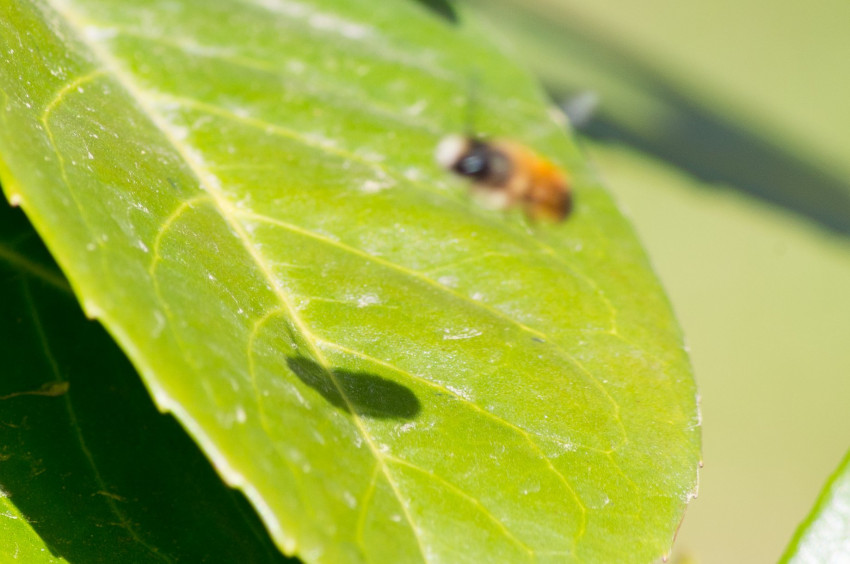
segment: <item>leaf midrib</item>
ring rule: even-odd
[[[279,125],[252,118],[247,118],[205,102],[168,94],[158,94],[153,98],[159,98],[166,103],[177,103],[196,110],[239,122],[255,128],[271,132],[296,141],[307,146],[362,164],[383,174],[394,171],[354,153],[309,140],[293,131]],[[548,260],[556,260],[581,280],[590,286],[609,311],[611,322],[610,334],[618,336],[616,320],[616,309],[605,294],[592,278],[577,270],[574,265],[566,261],[551,247],[532,237],[525,231],[511,228],[512,232],[527,239],[530,243],[538,247]],[[398,112],[391,108],[382,106],[379,101],[372,98],[367,101],[369,110],[380,110],[375,114],[385,118],[390,117],[399,123],[421,129],[436,136],[439,132],[423,121],[407,122],[398,120]],[[203,57],[222,61],[242,67],[274,74],[273,68],[262,62],[247,58],[204,53]],[[109,27],[104,29],[116,30],[123,34],[128,34],[143,40],[168,46],[180,50],[185,54],[195,54],[190,50],[183,48],[180,43],[162,38],[155,37],[143,32],[120,27]],[[456,203],[456,199],[449,197],[443,192],[429,192]],[[422,183],[408,179],[407,180],[420,188]],[[361,104],[352,109],[362,109],[367,106]],[[339,91],[342,86],[334,85],[332,89]],[[340,95],[339,100],[345,100],[346,96]],[[102,21],[97,24],[103,26]]]
[[[423,561],[427,561],[427,553],[420,532],[411,515],[407,504],[390,472],[384,459],[357,413],[355,407],[329,366],[327,360],[315,344],[316,337],[296,312],[291,300],[276,281],[267,263],[254,246],[248,244],[249,238],[242,225],[236,219],[232,207],[217,186],[217,182],[192,153],[171,126],[150,103],[143,90],[138,87],[130,74],[125,71],[119,61],[99,45],[88,40],[85,34],[81,19],[68,9],[56,5],[55,0],[46,0],[52,10],[62,16],[79,40],[124,89],[180,156],[212,199],[225,222],[233,229],[244,248],[268,282],[277,298],[289,314],[291,320],[301,333],[315,359],[325,372],[341,396],[355,424],[378,462],[387,481],[398,500],[417,542]]]
[[[399,502],[419,546],[423,560],[427,561],[427,551],[423,545],[423,540],[400,490],[385,462],[389,460],[422,471],[426,471],[409,462],[390,456],[382,455],[320,349],[317,342],[328,342],[317,336],[297,314],[291,298],[277,282],[268,263],[256,247],[250,244],[250,238],[239,219],[247,214],[235,208],[221,191],[218,180],[195,155],[191,147],[185,144],[182,136],[159,112],[155,103],[156,99],[135,81],[131,73],[125,71],[120,61],[97,42],[89,40],[84,32],[83,20],[64,6],[57,6],[55,0],[47,0],[52,9],[63,17],[76,34],[79,40],[95,57],[103,67],[137,104],[142,112],[175,150],[206,192],[222,218],[237,236],[241,244],[272,289],[275,295],[290,319],[304,338],[313,357],[325,372],[345,403],[358,430],[365,440]],[[466,301],[471,301],[417,272],[344,245],[344,249],[415,277]],[[476,305],[532,334],[545,338],[545,334],[505,315],[487,304],[472,302]],[[584,368],[567,352],[553,343],[568,358],[572,361],[596,383],[618,412],[619,406],[591,373]],[[504,525],[484,508],[481,509],[498,524],[509,538],[531,554],[531,550],[508,531]],[[287,223],[288,228],[313,237],[318,235]],[[546,456],[540,454],[556,474],[562,477]],[[258,214],[254,219],[266,221],[274,221]],[[529,432],[510,424],[525,435]],[[579,499],[579,505],[584,513],[585,509]],[[604,297],[600,289],[596,289],[600,296]],[[536,443],[527,437],[535,447]]]

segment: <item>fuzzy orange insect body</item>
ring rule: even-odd
[[[479,199],[493,207],[503,209],[520,206],[530,220],[543,219],[556,222],[564,220],[572,209],[572,196],[569,182],[563,171],[553,164],[522,145],[502,140],[489,141],[456,135],[452,135],[443,139],[437,147],[436,156],[439,163],[447,169],[471,180],[473,192]]]

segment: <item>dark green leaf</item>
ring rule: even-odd
[[[200,452],[172,419],[158,414],[128,361],[100,326],[85,319],[62,276],[22,214],[4,205],[0,206],[0,310],[0,349],[5,366],[0,387],[0,538],[0,561],[39,562],[283,562],[246,500],[222,484]]]

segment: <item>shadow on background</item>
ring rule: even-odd
[[[159,413],[132,365],[100,324],[87,320],[68,287],[50,281],[63,277],[21,211],[10,208],[0,198],[0,247],[5,256],[26,257],[27,269],[10,260],[0,260],[0,354],[4,362],[0,384],[0,487],[52,551],[72,563],[154,562],[262,563],[298,562],[280,554],[245,496],[224,484],[202,452],[174,418]],[[0,561],[6,552],[0,545]]]
[[[421,410],[421,404],[412,391],[404,386],[371,373],[334,369],[330,372],[310,359],[301,356],[288,358],[287,362],[290,368],[302,382],[316,390],[333,405],[342,410],[350,412],[349,403],[356,414],[376,418],[385,418],[408,419],[415,417]],[[345,396],[340,393],[340,387]]]
[[[828,170],[775,143],[755,130],[716,112],[687,96],[662,74],[653,69],[651,62],[642,61],[638,53],[619,46],[617,38],[603,36],[577,18],[569,19],[546,12],[535,12],[533,6],[523,7],[516,0],[506,1],[478,0],[473,3],[499,28],[525,45],[529,64],[536,68],[556,101],[563,102],[571,96],[593,88],[593,84],[580,84],[581,79],[568,75],[567,67],[600,69],[626,96],[630,91],[659,103],[665,113],[663,122],[647,127],[629,125],[624,104],[606,106],[606,92],[600,89],[599,113],[582,131],[588,137],[602,141],[616,140],[658,157],[688,172],[704,182],[721,184],[737,189],[801,215],[836,233],[850,236],[850,179]],[[563,68],[550,56],[559,52],[565,61]]]
[[[574,26],[568,30],[576,42],[583,43],[582,52],[590,53],[615,74],[662,103],[668,114],[662,128],[652,132],[630,129],[605,110],[605,100],[601,100],[600,113],[582,130],[586,136],[602,141],[619,141],[671,163],[707,183],[719,183],[735,188],[804,216],[837,233],[850,236],[850,179],[840,177],[819,167],[789,151],[771,143],[751,130],[704,107],[682,94],[663,77],[625,51],[619,50]],[[568,92],[553,90],[556,99],[563,100]]]
[[[662,99],[672,113],[672,120],[668,121],[662,135],[653,137],[623,128],[603,112],[591,121],[582,131],[589,137],[601,141],[619,141],[664,160],[708,183],[719,183],[742,191],[806,217],[832,231],[845,236],[850,235],[850,182],[819,168],[789,152],[772,145],[745,129],[714,115],[672,92],[659,93],[656,87],[654,95]]]

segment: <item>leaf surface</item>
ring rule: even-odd
[[[700,439],[694,387],[678,327],[637,240],[560,125],[551,120],[541,94],[528,75],[491,47],[487,36],[461,17],[455,23],[414,2],[300,2],[261,0],[196,3],[49,0],[2,7],[0,177],[9,200],[22,206],[66,272],[88,315],[99,318],[133,360],[160,408],[173,412],[206,452],[227,482],[246,491],[281,548],[310,562],[651,560],[666,552],[695,484]],[[521,140],[571,172],[579,204],[569,221],[558,225],[529,225],[518,215],[483,210],[467,199],[462,185],[437,168],[431,156],[440,136],[462,128],[475,76],[475,126],[484,133]]]

